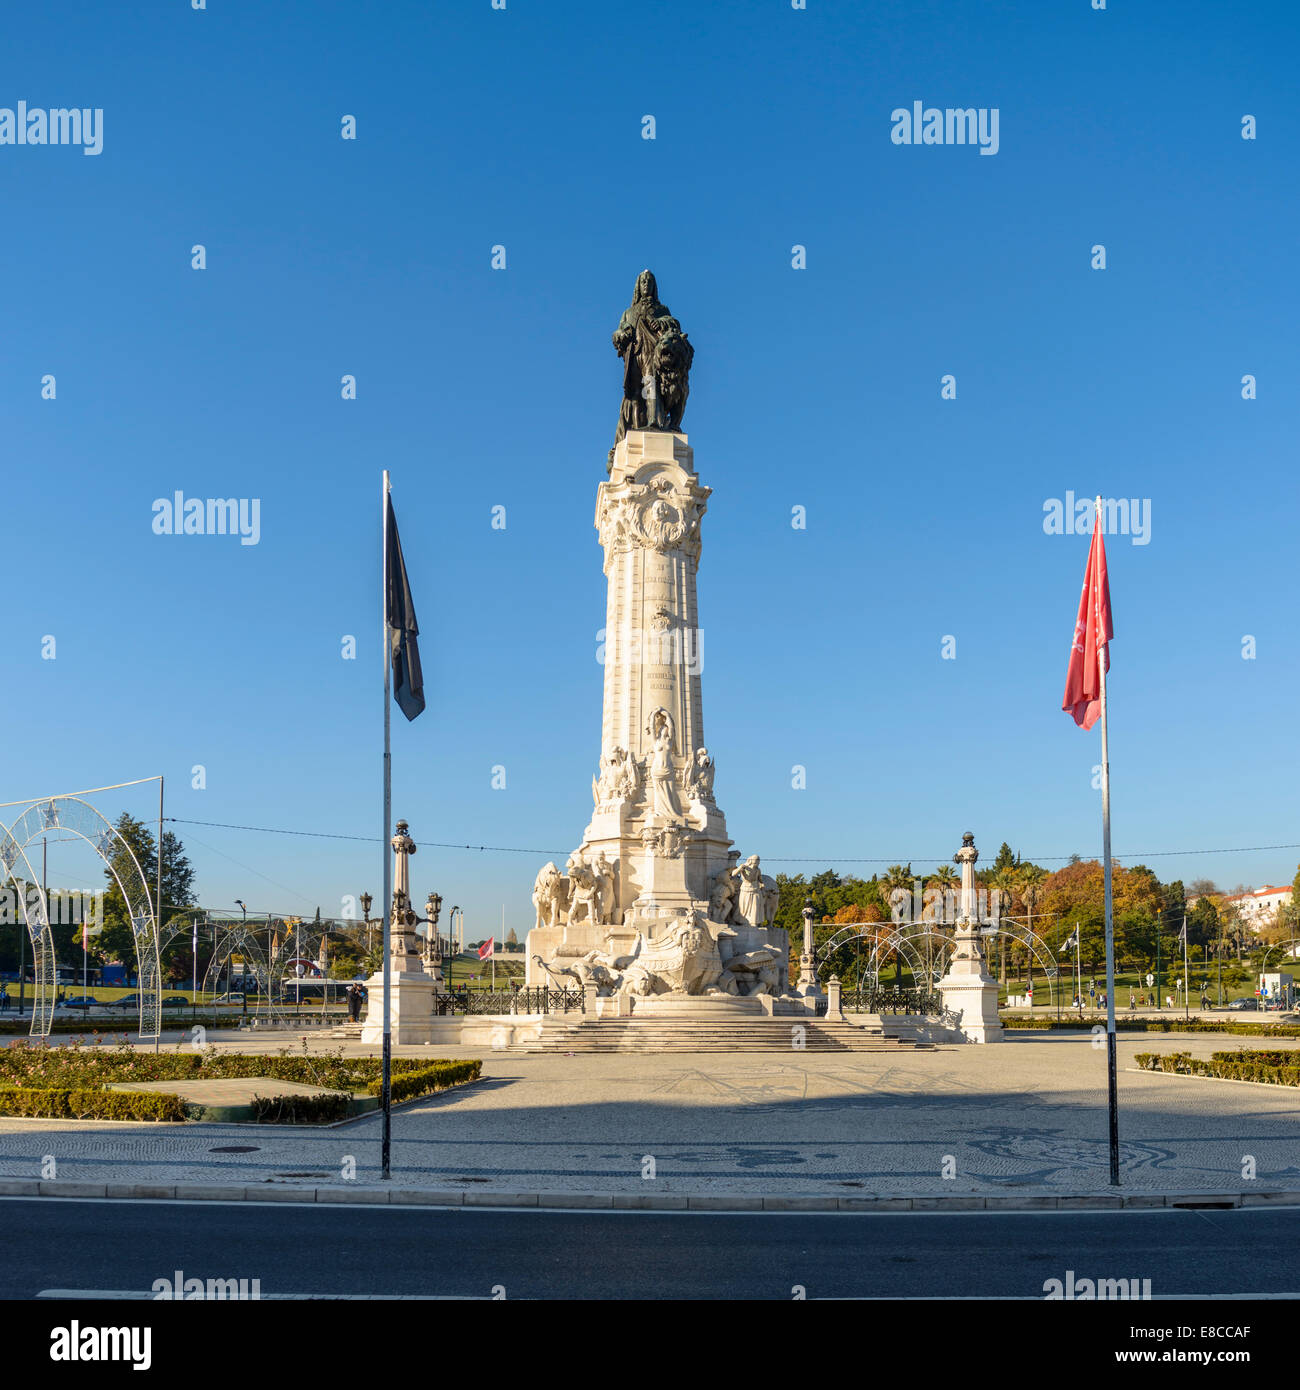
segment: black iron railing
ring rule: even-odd
[[[583,993],[579,990],[564,990],[540,986],[508,990],[460,990],[436,995],[435,1004],[437,1014],[489,1015],[565,1013],[583,1010]]]
[[[938,1015],[944,1013],[943,997],[936,991],[887,987],[864,987],[860,989],[842,992],[841,1008],[847,1011],[880,1014]]]

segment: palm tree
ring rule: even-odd
[[[1008,912],[1012,904],[1018,881],[1015,868],[1004,867],[989,876],[989,906],[993,915],[999,917]],[[1001,969],[1001,983],[1006,983],[1006,949],[1003,936],[1000,932],[998,938]]]
[[[890,898],[894,891],[900,889],[910,892],[913,878],[911,865],[904,866],[895,864],[889,867],[879,879],[879,888],[885,903],[892,909]],[[895,974],[895,986],[901,985],[901,965],[899,952],[895,946],[894,952]]]
[[[960,877],[951,865],[940,865],[935,870],[927,883],[927,887],[938,887],[946,892],[960,881]]]
[[[1035,909],[1041,896],[1041,886],[1047,875],[1047,871],[1034,864],[1026,863],[1019,866],[1015,873],[1017,890],[1025,907],[1027,917],[1026,924],[1031,932],[1035,930],[1034,925]]]
[[[1047,875],[1047,871],[1033,864],[1022,864],[1016,873],[1018,891],[1028,913],[1031,930],[1034,910],[1041,895],[1041,886]]]

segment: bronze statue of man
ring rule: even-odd
[[[624,384],[615,444],[631,429],[679,430],[689,390],[688,373],[695,353],[680,325],[659,300],[654,274],[647,269],[638,276],[632,303],[622,316],[612,342],[624,363]],[[611,448],[608,461],[611,468],[615,451]]]

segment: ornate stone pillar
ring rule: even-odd
[[[409,857],[417,850],[406,821],[399,821],[390,843],[394,856],[394,884],[390,935],[391,975],[391,1032],[393,1044],[431,1042],[436,981],[425,972],[415,928],[418,919],[410,904]],[[368,1002],[362,1033],[362,1042],[380,1044],[383,1036],[383,973],[379,970],[366,983]]]
[[[938,987],[946,1009],[957,1013],[960,1018],[959,1027],[968,1042],[995,1042],[1004,1039],[998,1011],[998,985],[986,972],[979,928],[974,866],[979,857],[972,832],[963,834],[962,846],[954,856],[954,862],[960,865],[962,878],[958,918],[954,933],[954,950],[946,973]]]
[[[707,907],[713,876],[726,866],[731,842],[713,796],[713,766],[705,748],[702,713],[703,638],[698,612],[697,573],[701,552],[701,522],[711,490],[700,483],[685,434],[631,429],[615,448],[609,479],[598,486],[595,523],[604,554],[607,595],[600,769],[592,787],[596,806],[580,852],[587,859],[602,849],[617,869],[616,913],[626,916],[636,903],[659,905],[665,913]]]

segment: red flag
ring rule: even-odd
[[[494,937],[490,937],[478,950],[478,959],[485,960],[494,956]]]
[[[1105,552],[1100,517],[1094,513],[1093,533],[1087,568],[1074,631],[1062,709],[1071,714],[1077,724],[1087,730],[1093,726],[1101,714],[1099,656],[1099,648],[1103,649],[1106,671],[1110,670],[1109,643],[1113,634]]]

